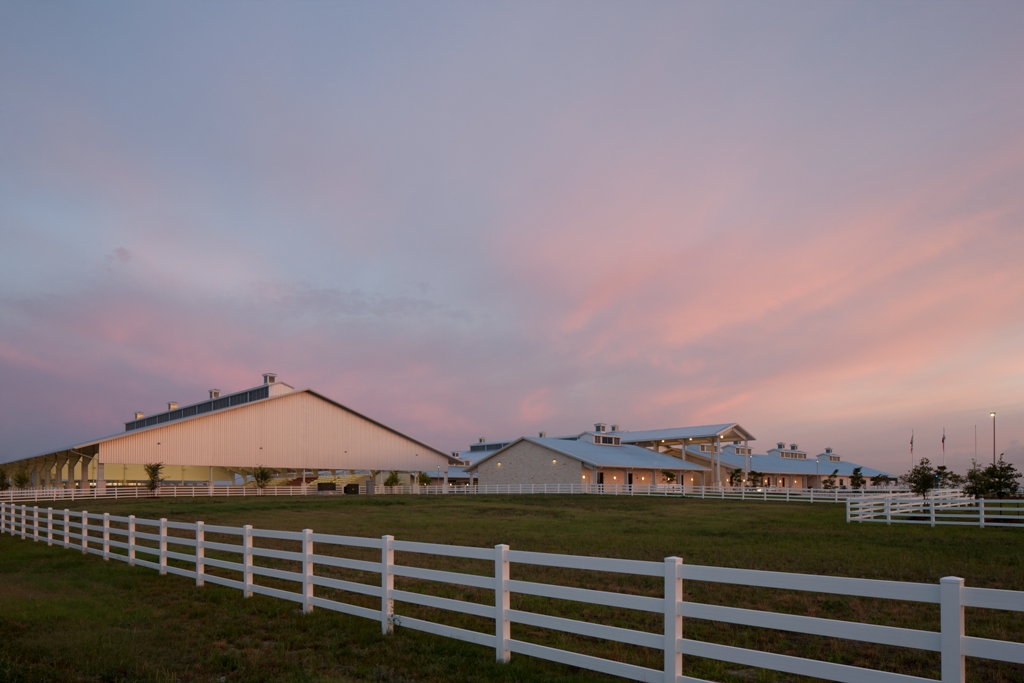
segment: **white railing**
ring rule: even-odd
[[[983,528],[987,526],[1002,526],[1024,528],[1024,500],[1017,499],[1003,500],[990,500],[969,498],[962,495],[943,495],[934,491],[928,498],[899,498],[877,497],[846,500],[846,512],[847,522],[880,522],[888,524],[899,523],[938,525],[969,525]]]
[[[1024,592],[966,587],[962,578],[946,577],[933,584],[836,577],[688,565],[675,556],[656,562],[516,551],[499,544],[492,549],[399,541],[388,535],[378,539],[314,533],[311,529],[294,532],[154,520],[2,503],[0,507],[0,532],[53,544],[193,579],[200,586],[207,582],[241,590],[246,598],[256,593],[299,603],[306,614],[318,607],[379,621],[385,635],[396,625],[494,648],[498,661],[507,661],[513,652],[639,681],[701,683],[700,679],[683,676],[683,654],[845,683],[934,683],[934,679],[683,638],[683,619],[697,619],[941,653],[941,683],[965,682],[965,656],[1024,664],[1024,643],[966,636],[964,607],[1024,612]],[[931,631],[787,614],[685,601],[682,584],[686,580],[940,605],[940,631]],[[664,667],[656,669],[521,641],[511,636],[512,622],[663,651]],[[661,598],[512,579],[511,565],[609,572],[664,580]],[[513,593],[663,615],[661,632],[643,631],[510,608]],[[493,605],[448,598],[395,588],[395,576],[493,591]],[[396,563],[395,552],[493,562],[493,575],[433,570]],[[490,632],[477,631],[395,613],[395,602],[483,617],[494,622]],[[376,575],[372,583],[343,580],[323,575],[338,567]],[[335,599],[346,594],[379,598],[379,610]],[[333,553],[350,549],[370,549],[381,561],[352,559]],[[291,561],[300,571],[287,571],[257,564],[257,558]],[[297,552],[261,547],[262,539],[297,543]],[[262,576],[290,583],[294,590],[275,588],[257,582]],[[236,544],[208,540],[207,533],[237,539]],[[209,569],[232,572],[236,579],[211,573]]]
[[[678,496],[710,499],[783,501],[796,502],[841,502],[847,499],[879,495],[878,489],[817,489],[776,487],[704,486],[665,484],[650,485],[636,484],[631,485],[587,484],[491,484],[487,485],[462,485],[445,487],[441,485],[415,486],[376,486],[376,495],[437,494],[481,495],[486,494],[589,494],[627,496]],[[914,495],[904,488],[888,488],[886,495],[899,496]]]
[[[375,495],[427,495],[586,494],[628,496],[679,496],[709,499],[809,502],[841,502],[848,499],[879,496],[877,489],[811,489],[793,488],[657,485],[525,484],[483,485],[373,486]],[[319,494],[315,483],[304,486],[269,486],[261,490],[253,486],[162,486],[153,492],[145,487],[107,486],[104,491],[94,487],[83,490],[72,488],[47,488],[13,489],[0,493],[0,502],[28,502],[131,499],[136,498],[180,498],[262,496],[303,496]],[[886,496],[913,496],[907,490],[894,488],[886,490]],[[362,484],[359,488],[360,495],[367,494],[367,487]],[[342,494],[344,490],[340,487],[331,493]]]
[[[264,496],[291,496],[314,495],[318,492],[315,486],[273,486],[261,490],[253,486],[162,486],[153,492],[146,487],[124,486],[107,486],[104,491],[94,487],[83,490],[72,488],[44,488],[12,489],[0,493],[0,501],[11,502],[30,502],[134,499],[141,498],[236,497],[266,495]]]

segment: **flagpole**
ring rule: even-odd
[[[945,437],[944,428],[943,426],[942,444],[943,466],[945,466]]]

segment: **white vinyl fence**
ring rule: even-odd
[[[144,519],[3,503],[0,507],[0,531],[158,570],[194,579],[198,586],[208,582],[238,589],[247,597],[257,593],[295,602],[307,613],[318,607],[378,621],[387,635],[396,625],[493,648],[498,661],[507,661],[513,652],[638,681],[700,683],[700,679],[684,676],[683,654],[845,683],[929,683],[931,679],[684,638],[683,619],[699,619],[940,653],[942,683],[965,682],[965,656],[1024,664],[1024,643],[966,636],[965,607],[1024,612],[1024,592],[966,587],[962,578],[947,577],[934,584],[900,582],[686,565],[677,556],[654,562],[517,551],[500,544],[492,549],[400,541],[388,535],[379,539],[320,534],[309,529],[293,532]],[[940,631],[928,631],[729,607],[685,601],[683,591],[684,580],[935,604],[940,606]],[[663,668],[655,669],[517,640],[510,635],[513,622],[663,651]],[[512,564],[617,573],[663,580],[663,597],[650,597],[513,579]],[[658,614],[664,626],[658,633],[512,609],[510,600],[514,593]],[[395,589],[395,576],[493,590],[493,604],[484,604]],[[395,551],[493,562],[493,574],[481,575],[420,568],[395,563]],[[395,614],[395,602],[441,609],[493,620],[493,628],[486,633]],[[325,588],[380,599],[380,609],[360,606],[322,596]],[[348,568],[376,576],[371,583],[340,580],[317,573],[324,568]],[[379,561],[356,560],[331,554],[346,547],[379,551]],[[301,571],[288,571],[257,565],[257,558],[272,558],[299,563]],[[298,552],[257,546],[263,538],[298,543]],[[283,590],[256,583],[262,576],[293,583],[294,590]],[[206,540],[206,533],[238,539],[233,544]],[[237,579],[210,574],[208,568],[233,571]],[[234,561],[207,557],[207,550],[236,557]]]
[[[850,498],[879,496],[878,490],[773,488],[769,487],[684,486],[665,484],[655,485],[512,484],[508,485],[408,486],[374,486],[374,495],[486,495],[573,494],[631,496],[668,496],[731,500],[806,502],[842,502]],[[252,496],[303,496],[322,495],[314,485],[301,486],[272,486],[261,489],[251,486],[161,486],[155,492],[143,487],[108,486],[102,493],[100,489],[48,488],[12,489],[0,493],[0,502],[28,502],[131,499],[160,497],[165,498],[237,497]],[[912,496],[906,489],[886,488],[886,496]],[[359,486],[359,495],[367,495],[367,486]],[[343,495],[340,488],[330,494]]]
[[[889,497],[876,497],[846,500],[846,512],[847,522],[882,522],[887,524],[898,523],[938,525],[966,525],[982,527],[997,526],[1024,528],[1024,499],[994,500],[976,499],[959,496],[954,497],[938,495],[941,491],[936,491],[927,499],[916,497],[893,498]]]

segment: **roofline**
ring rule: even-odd
[[[757,439],[753,435],[737,423],[726,423],[724,428],[707,436],[689,437],[683,437],[686,439],[697,439],[712,438],[730,430],[734,429],[741,433],[746,441],[754,441]],[[673,428],[668,428],[664,429],[636,430],[636,432],[632,432],[621,430],[609,433],[625,438],[631,433],[669,431]],[[633,443],[643,443],[661,441],[660,439],[639,439]],[[704,427],[712,427],[717,425],[699,425],[694,427],[684,427],[679,429],[698,429]],[[682,439],[671,439],[674,440],[684,440]]]
[[[475,461],[471,467],[466,468],[467,472],[475,470],[484,462],[508,449],[522,441],[527,441],[550,451],[596,468],[601,467],[609,467],[623,469],[633,469],[629,465],[604,465],[582,457],[556,449],[547,444],[539,442],[539,437],[520,437],[507,446],[478,461]],[[706,471],[710,469],[694,463],[690,463],[680,458],[680,462],[690,466],[682,469],[702,470]],[[673,457],[644,448],[653,455],[658,455],[668,457]],[[615,446],[598,446],[612,448]],[[646,466],[639,469],[648,469]],[[622,444],[627,446],[633,444]]]
[[[129,431],[120,432],[93,440],[8,461],[2,464],[6,465],[61,453],[100,444],[124,437],[156,430],[198,419],[202,419],[224,414],[233,410],[281,399],[301,393],[308,393],[316,397],[353,414],[373,424],[423,447],[428,450],[444,457],[449,464],[454,464],[462,461],[452,456],[426,444],[344,405],[310,388],[304,388],[276,396],[272,396],[255,402],[250,402],[176,420]]]

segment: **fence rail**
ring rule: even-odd
[[[987,526],[1024,528],[1024,500],[991,500],[933,495],[929,498],[911,497],[896,498],[878,497],[846,500],[846,522],[870,522],[915,524],[976,526],[982,528]]]
[[[877,490],[859,489],[804,489],[790,488],[658,485],[543,484],[483,485],[373,486],[375,495],[488,495],[573,494],[627,496],[667,496],[733,500],[805,502],[843,502],[848,499],[878,496]],[[144,498],[279,496],[308,496],[321,494],[314,485],[302,486],[271,486],[261,489],[251,486],[162,486],[153,492],[145,487],[109,486],[104,489],[47,488],[17,489],[0,492],[0,502],[28,502],[131,499]],[[889,488],[884,495],[900,497],[914,495],[905,489]],[[367,495],[367,487],[360,484],[359,495]],[[331,493],[343,494],[340,490]]]
[[[242,591],[245,597],[260,594],[299,603],[306,614],[319,607],[380,622],[383,634],[391,634],[396,625],[493,648],[498,661],[508,661],[513,652],[639,681],[693,683],[701,680],[683,675],[683,654],[845,683],[924,683],[934,679],[683,638],[683,619],[701,619],[869,643],[878,643],[941,653],[941,683],[965,682],[965,656],[1024,664],[1024,643],[966,636],[964,607],[1024,612],[1024,592],[966,587],[962,578],[945,577],[937,585],[688,565],[675,556],[656,562],[517,551],[506,545],[482,548],[399,541],[388,535],[378,539],[315,533],[310,529],[296,532],[175,522],[1,503],[0,531],[124,562],[194,579],[198,587],[210,582]],[[745,609],[687,601],[683,594],[683,581],[713,582],[776,589],[939,604],[940,631],[931,631]],[[513,639],[512,623],[521,624],[663,651],[661,670]],[[512,579],[511,565],[576,569],[664,579],[661,598]],[[513,593],[661,614],[662,631],[650,632],[510,608]],[[395,589],[395,576],[492,590],[493,605]],[[432,570],[396,563],[395,551],[493,562],[493,575]],[[430,607],[488,619],[494,623],[489,633],[396,614],[395,602]],[[379,610],[324,596],[322,588],[379,599]],[[350,568],[373,576],[370,582],[340,580],[323,575],[323,568]],[[379,562],[344,558],[331,553],[348,548],[379,550]],[[278,558],[298,564],[298,572],[257,565],[256,558]],[[262,538],[297,543],[297,551],[276,550],[255,545]],[[261,576],[290,583],[292,591],[263,585]],[[207,540],[206,534],[229,535],[234,543]],[[210,573],[209,568],[231,571],[234,578]],[[207,556],[207,551],[231,555],[232,560]]]

